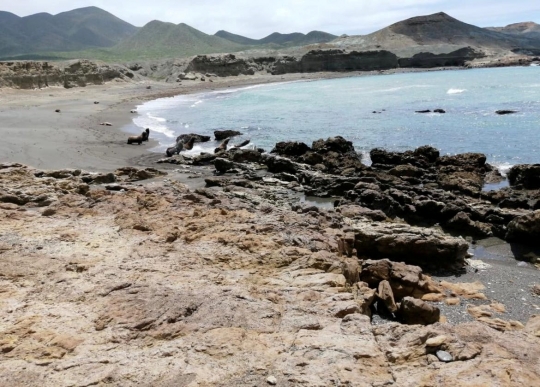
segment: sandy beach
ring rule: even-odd
[[[154,166],[158,157],[147,152],[157,144],[152,141],[139,145],[126,145],[126,139],[130,135],[122,130],[132,124],[133,115],[131,111],[142,102],[165,97],[230,88],[236,88],[259,84],[301,81],[396,73],[426,71],[419,69],[401,70],[378,72],[316,73],[305,74],[265,75],[226,77],[213,77],[211,81],[185,81],[173,84],[155,81],[131,82],[112,82],[105,84],[69,89],[61,87],[51,87],[39,90],[0,89],[0,131],[2,135],[0,146],[0,162],[16,162],[43,169],[74,168],[92,171],[109,171],[122,166],[132,165],[141,166]],[[100,126],[101,122],[109,122],[113,126]],[[431,69],[428,71],[438,71],[444,69]]]
[[[16,162],[44,169],[74,168],[92,171],[108,171],[125,165],[154,165],[154,158],[147,151],[157,144],[152,141],[139,145],[126,145],[126,139],[130,135],[121,129],[132,124],[133,115],[131,111],[142,102],[163,97],[257,84],[359,75],[357,74],[293,74],[282,76],[243,76],[223,78],[214,78],[213,82],[186,81],[181,84],[170,84],[150,81],[127,83],[112,83],[69,89],[54,87],[38,90],[26,90],[0,89],[0,131],[2,135],[0,146],[0,162]],[[100,126],[101,122],[109,122],[113,126]],[[60,108],[60,114],[54,111]]]

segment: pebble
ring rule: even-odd
[[[273,376],[269,376],[266,380],[269,385],[276,385],[277,383],[277,379]]]
[[[451,354],[445,351],[440,350],[436,352],[436,355],[441,362],[452,362],[453,360],[453,358]]]

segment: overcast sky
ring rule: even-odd
[[[307,33],[312,30],[320,30],[336,34],[362,34],[369,33],[405,18],[443,11],[465,22],[483,27],[492,26],[500,26],[522,21],[532,21],[540,23],[540,0],[345,0],[272,0],[268,1],[246,0],[137,0],[121,1],[101,0],[97,1],[87,0],[0,0],[0,10],[12,12],[20,16],[25,16],[40,12],[55,14],[76,8],[94,5],[110,12],[122,19],[137,26],[142,26],[152,20],[160,20],[177,24],[183,22],[211,35],[221,29],[253,38],[261,38],[275,31],[284,33],[297,32]]]

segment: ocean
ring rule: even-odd
[[[141,128],[151,128],[151,136],[161,144],[151,151],[162,152],[174,143],[177,136],[186,133],[212,135],[215,130],[231,129],[241,131],[243,136],[232,139],[233,144],[249,138],[253,146],[271,150],[277,141],[302,141],[310,145],[314,140],[340,135],[353,142],[357,150],[362,153],[365,162],[369,163],[369,151],[376,147],[397,151],[410,150],[422,145],[432,145],[445,154],[480,152],[486,154],[488,161],[501,169],[503,173],[513,165],[523,163],[540,163],[540,67],[523,67],[422,72],[271,84],[172,97],[150,101],[138,106],[134,124]],[[196,144],[191,153],[213,150],[218,143]],[[499,116],[494,112],[501,109],[516,110],[516,114]],[[444,109],[446,114],[431,113],[421,114],[414,111]]]

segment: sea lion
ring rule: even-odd
[[[193,146],[196,140],[196,138],[195,137],[191,137],[185,144],[180,137],[177,140],[176,145],[172,147],[167,148],[166,153],[167,157],[171,157],[175,154],[179,154],[182,150],[189,150],[193,149]]]
[[[230,138],[227,138],[220,144],[218,148],[215,149],[214,153],[218,153],[223,151],[227,151],[227,146],[230,140]]]
[[[195,137],[191,137],[187,142],[183,144],[183,146],[185,150],[192,150],[196,139]]]
[[[235,148],[241,148],[249,144],[250,142],[250,140],[246,140],[241,143],[233,146]]]
[[[183,145],[184,145],[182,141],[177,141],[176,145],[172,147],[170,147],[166,149],[166,153],[167,157],[171,157],[175,154],[179,154],[183,149]]]
[[[146,134],[146,132],[142,132],[142,134],[138,136],[132,136],[128,137],[127,144],[129,144],[138,143],[140,146],[143,141],[145,141],[144,138],[144,137]]]
[[[147,129],[142,133],[143,139],[143,141],[147,141],[149,140],[149,136],[150,132],[149,128],[145,128]]]

